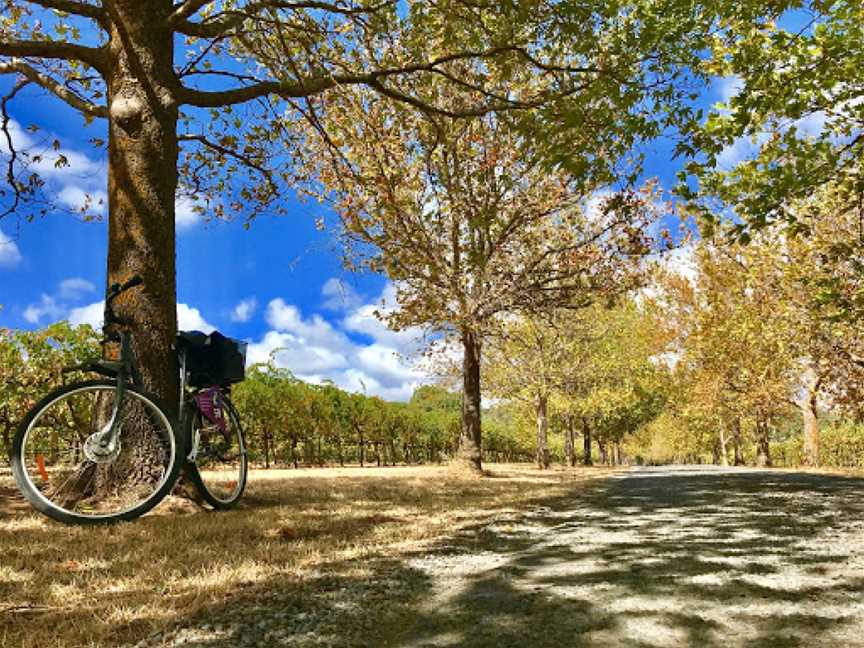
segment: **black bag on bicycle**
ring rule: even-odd
[[[178,350],[186,350],[186,368],[188,375],[187,384],[194,387],[217,386],[224,386],[243,381],[245,377],[245,360],[247,343],[229,338],[216,331],[208,335],[199,331],[178,332]]]

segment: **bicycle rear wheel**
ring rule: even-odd
[[[117,416],[119,428],[116,447],[104,448],[99,445],[100,433],[106,429],[110,419],[116,386],[115,382],[95,380],[73,384],[51,392],[31,410],[19,426],[12,446],[12,468],[19,489],[34,507],[53,519],[70,524],[103,523],[136,518],[151,509],[168,493],[176,480],[183,454],[182,445],[171,423],[156,399],[133,386],[128,386]]]
[[[214,508],[222,510],[234,507],[240,499],[245,489],[248,469],[246,448],[239,416],[227,396],[220,393],[217,397],[220,401],[221,414],[212,419],[203,413],[197,405],[193,405],[187,420],[187,442],[194,453],[194,459],[186,462],[185,473],[205,500]]]

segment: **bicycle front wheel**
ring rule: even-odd
[[[218,394],[217,398],[220,412],[209,417],[194,404],[187,420],[187,440],[194,456],[186,464],[185,473],[205,500],[216,509],[229,509],[236,505],[243,493],[246,485],[248,468],[246,447],[238,414],[225,394]]]
[[[79,383],[60,388],[49,394],[31,410],[20,425],[13,442],[12,463],[13,473],[20,490],[34,507],[51,518],[70,524],[100,523],[133,519],[150,510],[168,493],[176,480],[183,455],[182,446],[165,412],[156,399],[133,386],[128,386],[116,414],[115,442],[108,445],[102,444],[110,425],[115,399],[116,383],[98,380]]]

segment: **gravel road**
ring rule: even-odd
[[[250,605],[211,610],[202,618],[165,636],[151,638],[139,646],[341,646],[409,648],[466,647],[692,646],[697,647],[864,646],[864,480],[828,475],[711,467],[672,467],[636,469],[611,477],[591,489],[547,502],[533,510],[503,515],[440,542],[432,551],[364,562],[365,578],[348,577],[343,565],[292,588],[275,588]]]

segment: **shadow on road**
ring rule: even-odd
[[[412,623],[391,645],[403,647],[450,646],[743,646],[864,645],[862,530],[864,526],[864,480],[784,472],[681,468],[637,470],[610,481],[608,487],[579,497],[558,499],[524,519],[499,520],[492,526],[471,529],[432,556],[414,556],[414,560],[442,592],[420,607]]]
[[[268,579],[238,593],[223,605],[209,606],[166,643],[155,637],[139,645],[234,646],[341,646],[406,648],[459,647],[528,648],[598,646],[692,646],[697,647],[864,646],[864,480],[822,475],[736,469],[665,468],[636,470],[608,479],[599,486],[541,502],[528,514],[504,514],[439,542],[432,550],[332,564],[318,576],[293,579],[284,575]]]

